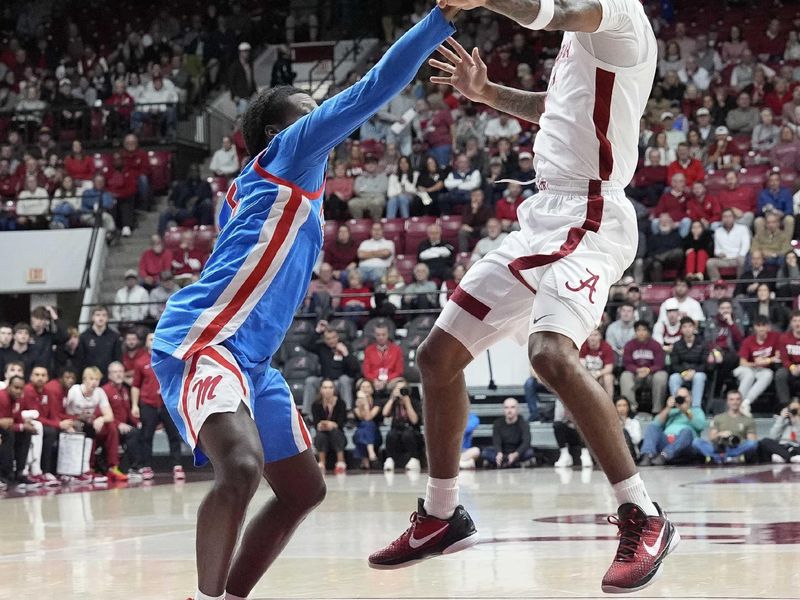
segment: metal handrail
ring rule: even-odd
[[[354,39],[352,45],[348,51],[337,61],[332,61],[332,66],[328,74],[320,80],[314,88],[312,76],[325,59],[319,60],[309,71],[309,79],[308,86],[312,97],[317,93],[324,83],[329,80],[335,84],[335,73],[338,67],[342,64],[353,54],[353,60],[356,61],[360,52],[363,40],[367,37],[365,33]]]

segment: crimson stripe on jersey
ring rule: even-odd
[[[450,299],[467,312],[479,320],[483,320],[491,309],[479,300],[458,286],[455,290]]]
[[[263,151],[256,159],[253,164],[254,170],[263,178],[274,183],[291,188],[294,192],[299,192],[304,196],[311,200],[315,200],[321,196],[325,187],[325,183],[317,190],[313,192],[306,191],[295,184],[281,178],[270,173],[260,165],[259,161],[265,151]]]
[[[182,406],[184,417],[189,432],[195,445],[197,444],[197,435],[192,424],[188,409],[188,397],[190,385],[193,378],[196,373],[199,355],[194,355],[191,360],[189,372],[184,381],[182,396]]]
[[[294,187],[289,200],[264,253],[258,263],[227,305],[206,327],[191,347],[184,355],[184,359],[208,345],[228,322],[242,307],[269,269],[290,231],[297,212],[302,202],[302,196],[298,188]]]
[[[611,143],[607,137],[610,119],[610,113],[615,74],[600,68],[596,68],[596,86],[593,119],[597,138],[599,142],[599,173],[600,179],[605,181],[610,178],[613,168],[613,155]]]
[[[601,191],[601,181],[594,180],[589,183],[589,190],[586,215],[585,219],[581,227],[571,227],[566,240],[557,251],[549,254],[538,254],[520,257],[511,262],[508,266],[513,275],[530,290],[536,294],[536,290],[521,276],[521,271],[547,265],[567,256],[573,252],[581,242],[587,231],[595,232],[599,230],[602,220],[604,201]]]
[[[310,436],[300,412],[298,408],[296,411],[296,416],[303,439],[306,445],[306,449],[311,448],[311,441]]]
[[[241,373],[238,368],[223,356],[213,347],[207,347],[197,354],[200,356],[206,356],[216,362],[221,366],[227,369],[236,376],[241,386],[245,399],[247,396],[247,390],[245,382]]]
[[[232,210],[236,208],[237,204],[235,199],[235,195],[237,190],[236,182],[234,181],[229,188],[226,194],[225,199],[228,204]]]

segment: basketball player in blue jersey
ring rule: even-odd
[[[460,9],[436,9],[404,35],[359,82],[319,106],[302,90],[285,86],[262,92],[251,104],[243,117],[243,132],[248,151],[254,158],[230,186],[220,218],[221,231],[215,248],[198,281],[172,295],[155,333],[153,363],[167,407],[184,440],[192,447],[196,466],[211,461],[215,475],[214,484],[198,509],[196,552],[199,585],[194,600],[246,598],[306,516],[325,497],[325,485],[313,455],[310,438],[282,374],[268,366],[305,295],[314,264],[323,246],[322,196],[328,153],[411,81],[424,60],[455,30],[450,21]],[[245,512],[263,476],[276,495],[252,518],[234,555]]]

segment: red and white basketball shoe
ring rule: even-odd
[[[656,504],[659,516],[647,516],[639,506],[629,503],[619,506],[618,515],[607,517],[610,523],[618,526],[619,545],[613,562],[602,580],[602,591],[606,593],[628,593],[640,590],[651,584],[660,573],[663,559],[673,551],[680,541],[680,537],[676,529]]]
[[[459,505],[450,519],[444,520],[428,515],[424,509],[424,500],[419,498],[417,511],[412,514],[410,520],[412,524],[402,535],[389,545],[369,556],[369,567],[376,569],[395,569],[405,567],[430,557],[457,552],[469,548],[478,542],[477,531],[471,518],[463,506]]]

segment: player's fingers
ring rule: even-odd
[[[469,54],[460,43],[451,36],[447,38],[448,44],[454,49],[460,58],[468,63],[471,63],[472,59]]]
[[[430,76],[430,81],[435,84],[454,85],[454,78],[450,77]]]
[[[429,59],[428,64],[433,67],[449,73],[453,73],[456,71],[456,67],[448,63],[445,63],[435,59]]]
[[[445,58],[455,64],[458,64],[462,62],[462,59],[455,53],[441,44],[437,49]]]
[[[471,57],[474,63],[475,64],[481,67],[485,67],[485,64],[483,60],[480,55],[480,53],[477,47],[474,47],[472,53],[472,57]]]

